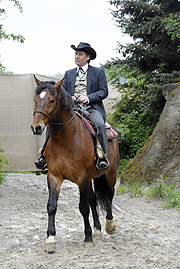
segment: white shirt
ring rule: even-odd
[[[81,78],[85,75],[80,71],[79,72],[80,67],[77,67],[77,73],[78,73],[80,78]],[[85,66],[81,67],[83,69],[84,73],[87,71],[88,67],[88,62]]]

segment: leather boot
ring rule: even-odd
[[[42,169],[42,170],[47,168],[47,166],[44,155],[43,156],[44,152],[44,148],[41,148],[39,151],[38,157],[35,161],[34,164],[35,164],[37,169]]]
[[[100,126],[98,127],[99,129],[98,140],[100,143],[101,150],[103,153],[101,157],[101,155],[97,154],[98,156],[97,163],[96,161],[96,166],[98,170],[106,170],[108,169],[110,165],[107,154],[107,146],[108,140],[107,135],[107,131],[105,126]],[[97,148],[97,153],[98,153],[98,149]]]

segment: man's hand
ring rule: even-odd
[[[85,103],[89,103],[89,100],[87,96],[80,96],[78,99],[79,102]]]
[[[72,100],[75,101],[76,100],[75,96],[71,96]]]

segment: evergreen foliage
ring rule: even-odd
[[[123,45],[119,43],[118,48],[123,55],[126,62],[132,67],[136,66],[137,67],[144,71],[158,71],[166,73],[170,73],[175,70],[176,71],[180,71],[180,54],[177,50],[179,45],[179,38],[176,37],[172,40],[167,31],[162,21],[169,17],[171,13],[175,14],[179,17],[180,13],[180,2],[176,0],[111,0],[110,4],[116,8],[112,10],[112,14],[117,24],[117,26],[121,28],[122,32],[132,37],[135,43],[131,44]]]
[[[179,27],[180,3],[178,0],[111,0],[110,3],[113,8],[111,12],[116,23],[123,33],[128,35],[133,38],[134,43],[123,45],[120,42],[117,49],[122,57],[120,59],[116,58],[106,62],[103,66],[106,72],[108,80],[117,90],[121,92],[121,99],[115,106],[116,110],[114,114],[110,116],[108,120],[113,124],[122,132],[122,142],[120,146],[121,162],[121,169],[136,155],[138,151],[144,144],[152,132],[165,105],[165,100],[162,94],[162,89],[165,84],[172,83],[180,81],[180,54],[178,50],[180,45],[179,32],[174,31]],[[174,23],[172,25],[172,18]]]
[[[170,36],[172,40],[179,39],[179,43],[180,41],[180,14],[176,14],[178,13],[174,14],[170,14],[169,17],[167,17],[164,19],[163,20],[164,25],[167,32]],[[177,51],[180,52],[180,44]]]

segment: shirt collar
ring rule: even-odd
[[[88,62],[86,65],[82,67],[83,71],[86,72],[88,68]],[[77,72],[79,72],[79,67],[77,67]]]

